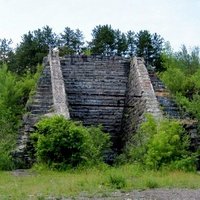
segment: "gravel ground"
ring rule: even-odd
[[[91,198],[85,197],[79,197],[70,199],[68,198],[66,199],[64,198],[60,200],[70,200],[74,199],[79,200],[93,200],[91,199],[98,200],[200,200],[200,189],[196,190],[190,189],[150,189],[148,190],[140,191],[136,190],[127,193],[115,192],[110,194],[110,196],[104,197],[89,197]]]

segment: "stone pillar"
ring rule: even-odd
[[[64,82],[62,74],[60,62],[58,53],[59,54],[58,50],[53,50],[53,55],[51,54],[49,55],[50,63],[51,77],[52,87],[53,99],[54,109],[54,113],[58,115],[62,115],[68,119],[70,117],[67,100],[67,96],[66,95]]]

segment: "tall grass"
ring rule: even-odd
[[[47,170],[31,170],[22,175],[13,174],[13,172],[0,172],[0,199],[10,199],[14,200],[33,199],[44,199],[51,196],[59,198],[63,197],[84,196],[103,196],[107,195],[111,192],[119,189],[125,191],[130,191],[134,189],[140,189],[164,187],[171,188],[200,188],[200,175],[195,173],[188,173],[177,171],[170,172],[165,170],[161,171],[145,171],[141,166],[135,165],[125,165],[120,167],[114,167],[102,166],[90,169],[80,169],[62,172],[51,171]]]

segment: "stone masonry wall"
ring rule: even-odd
[[[53,108],[53,97],[52,93],[51,76],[50,67],[46,65],[39,79],[37,84],[37,88],[35,94],[31,97],[27,103],[26,107],[27,113],[23,116],[22,125],[19,131],[19,136],[17,142],[17,146],[14,152],[13,153],[13,157],[15,161],[17,167],[22,168],[26,168],[30,167],[33,161],[31,157],[31,151],[32,151],[30,143],[30,134],[35,131],[35,124],[41,117],[42,116],[46,115],[52,112]]]
[[[62,70],[63,76],[65,84],[65,88],[68,100],[69,106],[69,110],[71,119],[75,120],[82,121],[84,125],[103,125],[103,129],[111,134],[113,140],[120,135],[121,128],[121,124],[123,113],[127,87],[128,75],[130,65],[130,61],[121,57],[111,57],[99,56],[91,57],[71,56],[67,56],[60,59]]]
[[[150,113],[157,119],[161,118],[162,114],[159,108],[159,105],[154,92],[153,87],[150,80],[148,72],[144,64],[144,60],[141,58],[135,58],[137,57],[133,58],[131,62],[129,75],[128,80],[126,99],[123,120],[122,128],[123,136],[122,140],[123,140],[124,144],[132,134],[136,131],[138,127],[144,119],[144,114],[146,113]]]
[[[147,111],[151,113],[157,118],[162,117],[149,76],[142,58],[133,58],[130,65],[130,59],[119,57],[91,56],[92,57],[71,56],[67,56],[60,59],[57,52],[50,52],[43,74],[39,81],[36,93],[32,98],[31,103],[27,106],[28,114],[24,118],[24,122],[18,142],[18,147],[14,154],[16,161],[25,165],[20,167],[28,167],[33,162],[29,156],[31,149],[29,145],[29,134],[34,131],[34,124],[44,115],[50,116],[54,114],[59,114],[71,119],[81,121],[85,125],[103,125],[103,129],[111,134],[115,148],[121,148],[130,135],[137,129],[139,124],[144,120],[144,115]]]
[[[58,54],[53,54],[50,52],[48,57],[45,58],[46,63],[43,63],[46,65],[39,80],[38,80],[36,92],[31,98],[27,104],[26,108],[27,112],[23,117],[23,123],[19,131],[19,137],[17,141],[17,147],[13,153],[13,155],[15,162],[18,167],[26,168],[30,167],[33,161],[32,154],[32,146],[30,143],[30,134],[35,131],[35,125],[42,116],[51,116],[55,114],[62,115],[69,119],[69,113],[64,83],[62,73],[60,66],[60,62]]]

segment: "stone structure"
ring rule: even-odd
[[[28,167],[32,161],[29,155],[31,148],[29,144],[29,134],[34,131],[34,125],[42,116],[56,114],[63,115],[67,118],[80,121],[85,125],[102,125],[104,130],[110,133],[114,144],[114,148],[118,149],[122,148],[125,143],[131,135],[136,131],[138,127],[144,119],[144,113],[151,113],[157,119],[161,118],[162,114],[159,103],[162,105],[163,100],[161,95],[158,95],[160,85],[163,85],[155,79],[155,74],[149,74],[144,64],[144,60],[141,58],[126,59],[121,57],[108,57],[96,55],[91,57],[83,56],[66,56],[59,59],[58,53],[50,51],[42,76],[39,81],[36,93],[32,98],[32,101],[26,106],[29,112],[24,118],[24,122],[18,142],[18,147],[14,154],[17,163],[21,163],[24,166]]]
[[[122,126],[123,137],[122,140],[125,143],[128,139],[132,133],[136,131],[138,127],[144,119],[144,114],[146,113],[150,113],[157,119],[162,118],[162,113],[159,107],[159,104],[157,100],[148,72],[144,64],[144,59],[142,58],[136,58],[136,57],[131,60],[130,69],[127,88],[125,107]]]
[[[84,125],[94,125],[103,124],[104,130],[112,134],[113,138],[120,134],[121,128],[121,124],[126,96],[126,89],[128,78],[129,67],[130,65],[129,60],[125,60],[121,58],[117,58],[113,59],[106,57],[87,58],[77,57],[66,57],[61,59],[61,63],[62,69],[65,85],[66,93],[68,98],[70,117],[75,120],[82,121]]]
[[[19,137],[17,143],[17,149],[13,152],[13,156],[16,162],[18,167],[28,167],[32,164],[32,160],[30,158],[30,153],[31,153],[29,137],[31,133],[35,130],[34,127],[35,123],[39,120],[41,116],[45,115],[52,112],[53,110],[53,99],[52,90],[51,77],[50,66],[46,66],[44,69],[40,78],[38,81],[37,88],[35,93],[27,103],[26,108],[28,113],[23,116],[23,123],[20,130],[19,131]]]
[[[50,67],[51,75],[52,93],[53,95],[54,114],[62,115],[66,117],[67,118],[69,118],[70,115],[69,114],[68,106],[65,89],[64,82],[61,69],[59,57],[58,52],[59,51],[53,50],[53,55],[50,55],[49,58]]]
[[[151,70],[149,70],[149,76],[155,92],[156,97],[164,115],[169,118],[171,118],[179,120],[188,134],[189,134],[191,141],[191,147],[190,145],[191,150],[196,151],[200,148],[200,139],[197,129],[198,131],[198,127],[197,120],[189,118],[191,117],[186,113],[181,111],[180,109],[173,99],[171,98],[170,93],[165,86],[157,76],[155,72]]]

